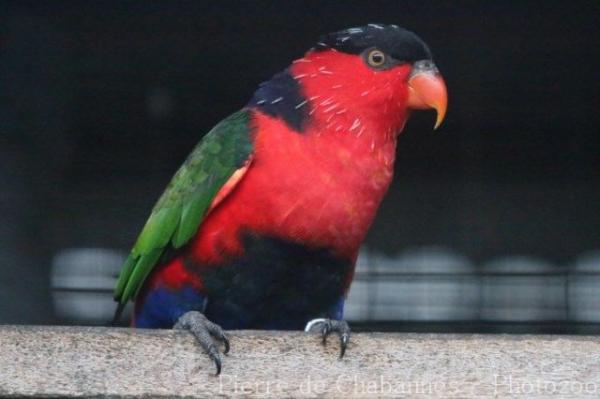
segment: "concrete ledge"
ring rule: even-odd
[[[228,397],[232,396],[247,397],[444,397],[598,397],[600,393],[600,337],[526,336],[361,333],[353,335],[345,360],[338,360],[338,347],[334,336],[327,347],[321,346],[317,335],[298,332],[235,331],[230,333],[232,347],[230,356],[225,357],[223,373],[220,377],[213,377],[213,366],[188,334],[184,332],[72,327],[1,326],[0,331],[0,395],[40,397]]]

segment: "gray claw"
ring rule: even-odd
[[[222,364],[220,356],[217,354],[214,356],[210,356],[214,363],[216,368],[216,372],[215,376],[219,376],[221,372],[222,366]]]
[[[346,321],[342,320],[322,319],[316,319],[307,323],[306,331],[310,331],[312,327],[321,324],[323,325],[321,329],[322,341],[323,345],[326,345],[327,338],[331,333],[336,332],[340,339],[340,359],[344,357],[346,350],[350,337],[350,329]]]
[[[349,331],[346,333],[342,333],[340,336],[340,347],[341,345],[340,359],[344,357],[348,342],[349,342]]]
[[[323,327],[321,331],[322,337],[322,344],[325,345],[326,345],[328,336],[331,332],[331,324],[330,320],[328,320],[323,323]]]
[[[173,328],[180,330],[188,330],[193,334],[200,345],[214,362],[216,369],[216,377],[221,373],[222,363],[219,351],[213,340],[213,337],[224,344],[224,354],[228,353],[230,348],[229,340],[220,326],[207,319],[201,312],[195,311],[189,311],[180,317]]]

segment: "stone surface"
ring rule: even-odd
[[[318,335],[296,332],[230,331],[231,353],[225,357],[222,376],[215,378],[213,365],[196,345],[192,336],[184,332],[72,327],[2,326],[0,330],[0,395],[71,397],[261,397],[440,397],[449,398],[484,397],[600,397],[600,337],[535,336],[361,333],[353,336],[345,358],[339,361],[337,340],[332,336],[327,347],[321,346]]]

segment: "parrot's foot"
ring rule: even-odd
[[[216,375],[220,375],[222,362],[219,350],[215,344],[213,338],[224,344],[224,354],[228,353],[230,348],[229,341],[222,328],[209,320],[201,312],[195,311],[189,311],[181,316],[173,328],[179,330],[189,330],[195,337],[201,346],[213,361],[216,367]]]
[[[327,338],[333,331],[339,336],[340,342],[340,360],[344,356],[350,337],[350,333],[351,331],[347,322],[343,320],[337,320],[322,318],[310,320],[306,325],[305,330],[307,332],[314,330],[320,329],[322,337],[322,342],[324,346],[327,342]]]

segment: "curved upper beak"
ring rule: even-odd
[[[409,90],[408,105],[409,109],[435,109],[437,113],[434,129],[438,128],[444,119],[447,108],[447,91],[445,83],[434,63],[429,60],[422,60],[414,63],[413,68],[408,81]]]

